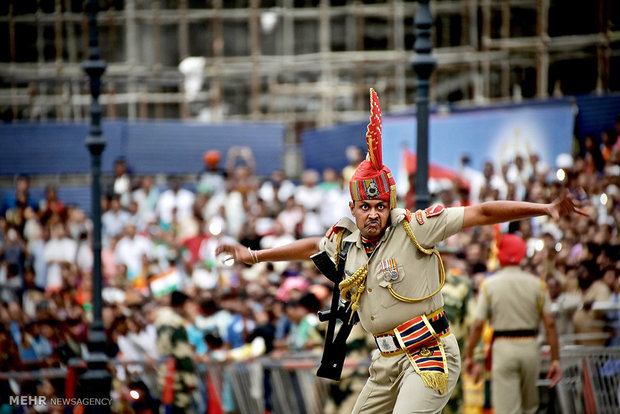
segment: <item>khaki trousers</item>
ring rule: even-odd
[[[446,404],[456,385],[460,373],[461,365],[459,350],[456,338],[451,334],[442,339],[444,346],[448,368],[448,392],[441,394],[435,390],[424,385],[421,378],[415,371],[406,354],[392,357],[381,356],[378,352],[373,356],[373,360],[369,369],[370,375],[357,400],[353,413],[373,414],[386,413],[404,414],[413,413],[439,413]]]
[[[492,367],[491,386],[492,400],[495,413],[502,414],[532,414],[537,412],[539,400],[538,395],[537,382],[540,372],[540,348],[535,338],[524,338],[514,339],[498,338],[493,342],[492,357]]]

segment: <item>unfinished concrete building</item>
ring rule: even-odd
[[[109,64],[104,76],[104,116],[109,119],[198,119],[210,122],[253,120],[283,122],[290,126],[290,143],[304,129],[367,117],[368,88],[372,86],[379,92],[385,112],[410,110],[414,106],[415,79],[409,63],[413,54],[415,1],[393,0],[99,0],[102,7],[99,17],[102,58]],[[620,2],[609,0],[431,0],[431,7],[435,19],[433,52],[438,64],[432,80],[432,101],[483,104],[549,96],[620,90],[620,54]],[[86,121],[90,96],[81,64],[85,60],[88,40],[82,0],[7,0],[0,3],[0,110],[4,120],[33,120]]]

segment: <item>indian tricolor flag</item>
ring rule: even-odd
[[[181,275],[176,268],[173,267],[168,270],[160,274],[151,277],[149,282],[152,294],[155,297],[160,297],[164,295],[172,292],[176,290],[181,290],[182,286],[182,280]]]

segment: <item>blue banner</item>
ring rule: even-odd
[[[573,107],[568,102],[555,105],[527,107],[515,107],[508,109],[471,111],[446,115],[432,115],[430,121],[429,144],[429,156],[432,163],[455,169],[459,167],[460,160],[463,155],[468,155],[471,161],[471,167],[481,171],[485,162],[491,160],[499,171],[500,164],[513,160],[517,153],[527,159],[532,154],[537,154],[539,158],[550,166],[554,166],[556,157],[561,153],[570,153],[574,126],[574,118]],[[394,118],[386,117],[383,121],[383,161],[393,171],[399,171],[403,158],[402,149],[405,147],[416,152],[416,121],[414,116]]]

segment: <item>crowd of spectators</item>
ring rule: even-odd
[[[304,171],[299,182],[289,181],[281,170],[263,178],[254,175],[252,153],[236,147],[225,161],[217,150],[204,153],[205,170],[196,177],[170,177],[166,183],[157,182],[154,176],[133,176],[124,160],[117,160],[102,206],[103,321],[108,340],[106,350],[109,357],[127,361],[146,359],[152,363],[159,359],[156,323],[159,311],[167,306],[171,291],[181,290],[191,298],[183,314],[195,362],[239,360],[265,353],[278,356],[291,352],[320,350],[323,335],[315,312],[329,305],[331,284],[309,263],[265,263],[249,266],[214,256],[218,243],[235,240],[253,249],[281,246],[301,237],[321,235],[341,217],[349,215],[347,176],[360,159],[359,151],[351,150],[351,165],[344,170]],[[434,202],[449,206],[465,205],[498,199],[550,202],[568,188],[591,215],[587,218],[567,217],[555,222],[545,216],[506,225],[501,231],[516,231],[528,242],[527,269],[546,280],[555,305],[560,335],[591,334],[578,341],[589,344],[619,344],[618,311],[597,307],[596,302],[620,302],[620,188],[620,142],[611,131],[600,144],[593,136],[585,138],[579,155],[560,157],[557,166],[544,165],[535,154],[523,154],[500,166],[488,161],[481,172],[471,169],[465,156],[458,180],[442,184],[434,195]],[[92,222],[82,209],[59,200],[54,186],[48,186],[44,200],[33,200],[29,195],[29,177],[18,177],[14,194],[3,199],[0,214],[0,339],[2,372],[66,365],[71,358],[84,358],[87,354],[86,338],[91,312],[93,253],[91,249]],[[493,254],[495,229],[483,227],[457,234],[446,242],[458,252],[450,264],[452,272],[469,277],[474,285],[496,269]],[[25,384],[42,396],[62,392],[48,380]],[[1,381],[0,395],[17,393],[15,381]],[[401,196],[401,206],[413,198],[413,188]],[[132,370],[118,370],[117,377],[133,376]]]

